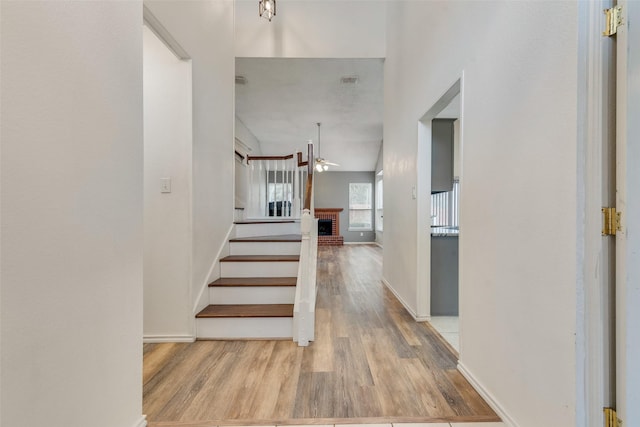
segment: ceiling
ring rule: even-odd
[[[320,155],[328,161],[338,163],[341,167],[330,167],[336,171],[374,171],[383,136],[383,59],[295,59],[273,58],[236,58],[236,76],[244,76],[246,84],[236,84],[236,115],[260,142],[263,155],[284,155],[299,151],[306,151],[306,144],[310,139],[317,143],[318,137],[317,121],[321,123]],[[342,77],[357,77],[357,83],[341,83]]]

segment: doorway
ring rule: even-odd
[[[458,298],[460,285],[459,266],[461,262],[460,244],[459,199],[462,171],[462,78],[459,78],[423,116],[418,123],[418,173],[416,191],[417,199],[418,235],[417,308],[418,320],[428,320],[454,350],[459,351]]]
[[[144,313],[143,330],[145,342],[180,341],[191,341],[193,336],[193,319],[191,308],[191,263],[192,241],[191,218],[192,188],[192,68],[190,59],[179,56],[168,44],[157,29],[152,27],[146,20],[143,29],[143,95],[144,125],[144,224],[143,299]]]

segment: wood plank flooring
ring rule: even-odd
[[[190,344],[144,344],[144,411],[152,427],[175,425],[236,425],[331,424],[361,422],[447,422],[500,421],[495,414],[456,369],[456,357],[428,324],[415,322],[393,295],[381,282],[381,249],[372,245],[351,245],[342,247],[319,247],[316,341],[304,349],[289,341],[201,341]]]

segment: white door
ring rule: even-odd
[[[617,166],[617,193],[616,208],[622,215],[621,229],[616,236],[616,342],[616,409],[623,426],[640,426],[640,420],[640,1],[625,1],[618,2],[622,6],[623,24],[618,30],[617,41],[617,106],[616,110]]]

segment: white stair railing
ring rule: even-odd
[[[301,221],[301,249],[294,308],[293,333],[293,339],[300,346],[308,346],[310,341],[314,341],[315,333],[316,274],[317,262],[317,220],[314,215],[313,192],[313,162],[309,161],[307,167],[307,178],[304,195],[304,203]],[[310,142],[308,149],[308,159],[313,159],[313,146]]]
[[[247,168],[249,188],[246,204],[246,216],[251,219],[264,218],[301,218],[302,210],[302,200],[306,178],[306,162],[302,162],[302,153],[297,153],[297,157],[292,154],[285,156],[247,156],[248,168]]]

